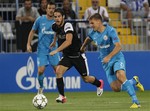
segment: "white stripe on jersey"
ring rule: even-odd
[[[80,55],[84,58],[84,59],[87,71],[87,75],[89,76],[89,70],[88,66],[87,59],[84,53]]]
[[[67,31],[74,31],[74,30],[71,23],[66,23],[64,27],[65,34]]]

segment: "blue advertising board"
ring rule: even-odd
[[[36,92],[39,86],[37,79],[37,69],[36,54],[34,53],[30,54],[28,53],[20,54],[14,53],[16,54],[0,54],[0,70],[1,68],[0,75],[0,93],[4,93],[23,92]],[[150,85],[149,87],[150,81],[149,82],[150,75],[149,77],[150,71],[150,52],[123,52],[125,56],[126,62],[127,74],[127,78],[129,79],[133,77],[135,75],[139,76],[140,80],[143,84],[146,90],[150,90]],[[72,68],[64,74],[65,91],[70,91],[68,92],[77,91],[96,91],[96,87],[88,83],[84,83],[79,74],[76,70],[75,68]],[[104,70],[103,70],[100,62],[98,59],[99,53],[97,52],[87,52],[86,54],[87,56],[90,74],[98,78],[99,79],[103,79],[104,81],[104,90],[111,90],[111,89],[107,81]],[[47,66],[45,73],[44,72],[45,76],[44,82],[45,92],[55,92],[57,91],[55,74],[51,66]]]

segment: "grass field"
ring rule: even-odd
[[[104,92],[102,96],[101,97],[97,97],[96,94],[96,92],[68,92],[66,93],[67,99],[67,103],[63,104],[59,104],[55,102],[55,98],[59,95],[56,93],[44,93],[45,95],[48,99],[48,104],[46,108],[41,110],[44,111],[150,111],[150,91],[147,91],[143,92],[137,92],[137,95],[141,103],[142,107],[137,109],[130,109],[131,101],[130,97],[124,92],[117,93],[111,92]],[[18,93],[14,94],[0,94],[0,111],[40,111],[34,107],[33,108],[32,101],[32,100],[35,95],[35,93]]]

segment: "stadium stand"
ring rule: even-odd
[[[122,14],[120,8],[120,0],[118,0],[114,3],[111,3],[114,1],[108,0],[100,0],[100,5],[106,7],[109,13],[110,20],[109,24],[115,27],[116,28],[122,44],[123,44],[123,49],[126,50],[139,50],[143,49],[144,50],[148,50],[147,46],[150,45],[145,43],[149,38],[147,37],[147,33],[145,31],[145,25],[147,21],[145,20],[137,21],[137,19],[136,19],[132,21],[134,25],[134,29],[136,30],[136,34],[134,35],[128,25],[128,23],[127,19],[123,19],[122,16]],[[79,17],[82,18],[83,16],[84,10],[91,5],[91,0],[87,0],[87,3],[83,2],[83,0],[79,0],[79,6],[80,10],[79,13]],[[74,1],[75,3],[75,0]],[[141,25],[138,25],[139,24]]]
[[[147,41],[150,41],[149,39],[150,39],[148,35],[149,29],[149,24],[147,21],[147,19],[134,19],[132,22],[134,23],[134,27],[136,31],[136,35],[132,35],[131,31],[129,28],[127,19],[122,19],[121,11],[119,8],[120,0],[116,0],[116,2],[112,4],[112,0],[100,0],[100,5],[106,7],[107,10],[109,14],[110,19],[109,24],[115,27],[117,31],[120,38],[121,42],[123,45],[123,50],[131,51],[136,50],[149,50],[150,43]],[[4,21],[9,21],[12,26],[13,33],[15,38],[16,38],[16,33],[15,22],[14,22],[16,14],[17,6],[18,8],[23,6],[23,4],[21,3],[15,4],[17,3],[1,3],[0,6],[0,14],[4,19]],[[85,0],[72,0],[72,6],[73,8],[77,14],[79,19],[73,22],[78,22],[78,23],[82,21],[82,23],[88,21],[80,20],[81,18],[82,20],[85,11],[87,8],[87,7],[91,6],[91,0],[86,0],[86,3]],[[5,52],[16,52],[16,41],[14,40],[11,40],[7,41],[7,46],[10,49]],[[82,24],[81,30],[79,34],[82,39],[85,34],[84,33],[82,30],[84,26]],[[37,3],[33,3],[33,6],[39,8],[39,3],[35,2]],[[61,2],[57,2],[57,7],[61,8],[62,7]],[[89,46],[92,47],[91,49],[93,49],[94,46]]]

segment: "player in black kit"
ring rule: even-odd
[[[50,53],[50,55],[53,55],[57,53],[58,52],[62,51],[63,55],[62,59],[60,60],[59,64],[56,69],[56,78],[57,86],[59,93],[60,94],[58,98],[56,98],[56,102],[65,103],[66,101],[66,97],[64,93],[64,89],[63,74],[69,69],[73,66],[75,67],[77,71],[78,71],[85,82],[90,83],[96,86],[97,88],[97,95],[100,96],[102,95],[103,91],[103,80],[98,80],[94,77],[93,76],[89,76],[89,72],[86,55],[80,51],[81,43],[80,39],[79,39],[75,29],[73,27],[71,23],[67,22],[65,22],[64,17],[65,19],[64,12],[63,13],[62,9],[56,9],[54,13],[54,18],[55,22],[52,27],[55,32],[56,32],[56,36],[58,39],[58,41],[59,47],[55,50]]]

